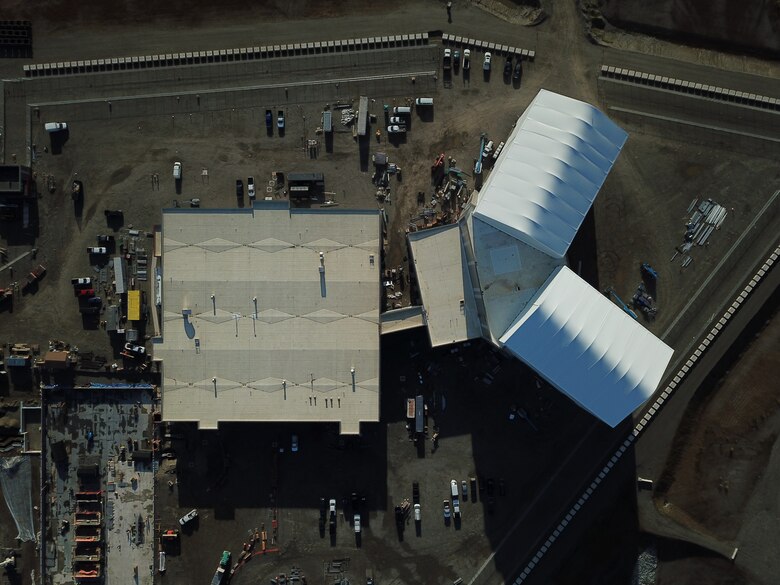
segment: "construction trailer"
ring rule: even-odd
[[[316,199],[320,198],[324,193],[325,188],[324,175],[321,173],[288,173],[287,178],[289,196],[291,200]]]

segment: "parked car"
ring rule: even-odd
[[[490,71],[491,67],[491,60],[492,56],[490,52],[486,52],[484,56],[483,66],[483,70],[486,71]]]
[[[254,199],[256,194],[255,190],[255,186],[254,179],[251,175],[247,180],[247,183],[248,195],[250,199]]]
[[[459,50],[455,50],[453,54],[453,68],[457,70],[459,68],[460,64],[460,52]]]
[[[334,499],[330,499],[329,502],[329,511],[331,515],[335,516],[336,512],[336,500]]]
[[[243,182],[241,179],[237,179],[236,182],[236,194],[237,198],[243,198],[244,194],[244,189]]]
[[[93,296],[95,297],[88,298],[87,303],[89,305],[95,306],[99,306],[103,303],[101,297]]]
[[[414,518],[415,522],[420,522],[421,520],[421,506],[419,503],[415,503],[414,506]]]
[[[448,71],[451,67],[452,59],[452,54],[451,49],[445,47],[443,57],[443,69]]]
[[[406,132],[406,128],[405,126],[397,125],[391,125],[387,127],[387,132],[390,134],[395,134],[404,133]]]
[[[325,520],[327,515],[327,503],[325,499],[326,498],[320,498],[320,518],[321,520]]]
[[[97,234],[96,239],[98,245],[106,246],[113,243],[115,239],[113,235],[98,235]]]
[[[511,76],[512,72],[512,56],[508,54],[504,67],[504,71],[503,73],[504,77],[508,79]]]
[[[499,495],[501,496],[505,496],[506,494],[506,486],[505,481],[503,478],[499,479]]]
[[[49,122],[51,123],[46,123],[44,127],[46,132],[52,133],[67,130],[67,123],[53,122]]]
[[[80,277],[78,278],[73,278],[72,277],[71,282],[73,286],[79,286],[90,285],[92,281],[90,277]]]
[[[292,435],[291,446],[291,451],[294,452],[298,452],[299,446],[298,440],[298,436],[295,434]]]
[[[449,500],[444,500],[443,503],[443,512],[445,520],[450,518],[451,517],[451,513],[450,504]]]
[[[94,296],[95,292],[93,288],[88,288],[86,289],[81,289],[77,291],[77,296],[82,297],[90,297]]]
[[[494,494],[495,484],[494,479],[490,477],[487,481],[487,492],[488,496],[492,496]]]
[[[521,79],[523,70],[522,66],[522,62],[520,58],[518,58],[514,68],[513,79],[514,80],[516,81]]]
[[[284,129],[285,127],[285,118],[284,111],[282,110],[278,110],[277,119],[277,128],[280,129]]]
[[[136,355],[141,356],[145,355],[147,349],[143,346],[137,345],[127,342],[124,346],[124,350],[128,352]]]
[[[405,119],[399,116],[393,116],[389,118],[389,123],[392,124],[404,125],[406,123]]]
[[[268,109],[266,109],[265,114],[265,119],[266,127],[268,130],[272,130],[273,122],[273,117],[272,110]]]
[[[173,178],[176,180],[180,180],[182,177],[182,163],[177,161],[178,162],[174,162],[173,169]]]
[[[361,531],[361,518],[359,513],[355,513],[353,518],[354,532],[358,535]]]
[[[198,513],[197,509],[193,509],[185,515],[179,519],[179,525],[184,526],[198,517]]]
[[[468,499],[468,485],[466,480],[462,480],[461,485],[462,496],[464,500],[464,501]]]
[[[470,68],[470,49],[466,49],[464,50],[463,59],[463,70],[469,70]]]
[[[107,254],[108,252],[107,248],[105,247],[87,247],[87,252],[90,254]]]
[[[473,477],[470,477],[470,484],[472,496],[472,501],[476,501],[477,497],[477,481],[476,477],[471,476]]]

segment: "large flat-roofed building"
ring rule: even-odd
[[[481,190],[474,193],[457,224],[409,234],[409,241],[423,305],[423,314],[433,347],[483,337],[526,363],[555,387],[609,426],[616,426],[654,393],[672,357],[672,350],[566,266],[566,253],[629,136],[594,106],[542,89],[519,119]]]
[[[155,344],[154,358],[162,361],[163,420],[170,421],[196,421],[200,428],[216,428],[221,421],[288,421],[339,422],[342,434],[359,434],[360,422],[379,421],[380,312],[380,218],[377,211],[329,209],[290,209],[286,202],[256,202],[251,210],[172,209],[163,211],[162,342]]]

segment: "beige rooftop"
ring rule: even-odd
[[[220,421],[286,421],[339,422],[342,434],[357,434],[361,421],[379,421],[380,255],[380,221],[377,211],[335,210],[291,210],[279,202],[262,202],[247,210],[176,209],[163,211],[163,269],[162,276],[163,342],[155,345],[154,358],[163,362],[163,418],[167,421],[197,421],[201,428],[216,428]]]

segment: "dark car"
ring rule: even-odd
[[[493,478],[489,478],[487,481],[487,492],[488,496],[490,496],[494,495],[495,485]]]
[[[266,128],[271,131],[273,124],[273,117],[272,110],[268,109],[266,109],[265,116]]]
[[[237,179],[236,182],[236,194],[237,198],[243,198],[244,194],[244,187],[243,182],[241,179]]]
[[[413,482],[413,503],[415,504],[419,504],[420,502],[420,496],[419,483],[417,482]]]
[[[504,77],[508,78],[511,76],[512,72],[512,57],[513,56],[509,55],[505,63],[504,70]]]
[[[506,494],[506,486],[505,481],[503,478],[499,479],[499,495],[501,496],[505,496]]]
[[[523,70],[522,66],[522,62],[519,58],[516,63],[513,76],[513,80],[517,81],[521,79]]]
[[[320,498],[320,519],[325,520],[327,516],[327,503],[325,498]]]

